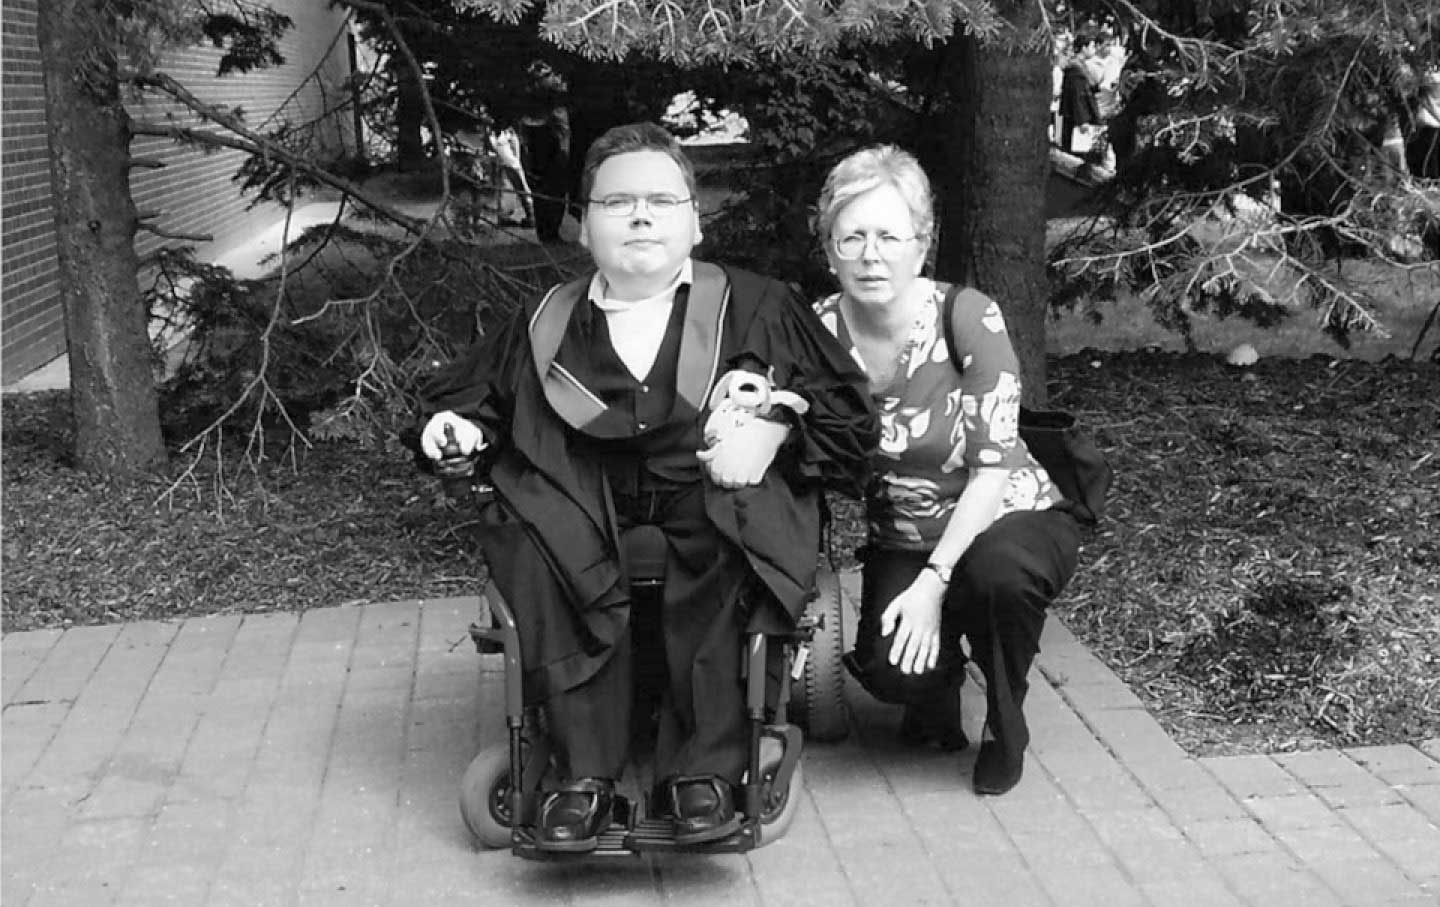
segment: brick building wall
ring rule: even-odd
[[[64,327],[58,284],[42,81],[36,35],[37,0],[0,0],[0,74],[3,105],[0,109],[0,194],[2,250],[0,254],[0,292],[3,380],[9,383],[64,352]],[[350,71],[350,53],[343,12],[315,0],[269,0],[271,7],[291,17],[294,23],[280,43],[286,64],[242,75],[215,77],[220,52],[207,46],[177,50],[168,55],[163,68],[208,104],[243,109],[247,125],[265,132],[284,122],[310,124],[308,152],[318,160],[357,147],[349,108],[324,116],[324,111],[344,104],[343,84]],[[134,156],[164,159],[165,168],[132,170],[131,187],[138,210],[160,214],[151,223],[170,233],[212,235],[212,241],[197,245],[201,257],[218,256],[284,215],[282,210],[270,204],[252,207],[232,178],[245,156],[235,151],[204,153],[161,138],[138,136],[130,147]],[[149,95],[129,105],[134,120],[164,122],[173,115],[181,124],[210,129],[173,103]],[[164,244],[176,244],[142,231],[135,241],[142,257]]]

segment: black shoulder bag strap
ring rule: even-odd
[[[1019,432],[1027,447],[1065,497],[1071,513],[1081,522],[1094,525],[1103,513],[1107,494],[1113,481],[1113,471],[1094,442],[1077,424],[1072,413],[1056,410],[1036,410],[1021,406],[1019,418]],[[981,294],[972,288],[953,285],[947,292],[943,300],[942,329],[952,362],[958,373],[964,371],[961,357],[956,345],[957,323],[956,301],[962,293]]]

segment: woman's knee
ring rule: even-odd
[[[1078,532],[1069,532],[1070,516],[1042,513],[1013,515],[1009,524],[999,523],[976,538],[957,565],[953,583],[963,600],[1046,607],[1063,588],[1075,568],[1078,557]]]
[[[941,689],[948,685],[939,670],[916,674],[905,674],[898,666],[890,664],[888,657],[877,656],[863,662],[848,655],[845,660],[845,665],[852,675],[870,695],[879,701],[894,704],[903,704],[928,701]]]

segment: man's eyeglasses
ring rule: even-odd
[[[693,197],[680,198],[669,194],[661,194],[642,196],[617,194],[603,197],[587,199],[589,203],[600,207],[604,214],[613,217],[629,217],[637,211],[639,205],[642,201],[650,213],[657,218],[663,218],[673,214],[680,206],[693,202]]]
[[[919,236],[900,237],[887,233],[873,234],[854,233],[835,238],[832,244],[836,256],[842,260],[851,261],[859,259],[865,254],[867,248],[873,243],[877,256],[887,261],[896,258],[902,254],[907,244],[916,240]]]

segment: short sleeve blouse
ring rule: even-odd
[[[865,495],[870,542],[882,547],[927,550],[937,543],[974,468],[995,467],[1010,469],[1010,478],[999,513],[1048,509],[1063,498],[1045,471],[1034,459],[1017,432],[1021,392],[1018,363],[998,304],[981,294],[965,293],[957,297],[956,340],[963,373],[954,367],[941,320],[946,286],[922,278],[929,290],[901,356],[900,371],[904,379],[875,397],[882,430],[874,481]],[[820,318],[864,369],[864,364],[845,324],[837,293],[814,304]]]

